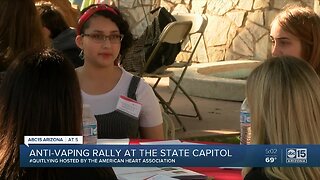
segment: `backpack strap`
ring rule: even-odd
[[[131,98],[132,99],[136,100],[136,90],[140,81],[140,77],[136,76],[132,76],[132,77],[129,87],[127,97]]]

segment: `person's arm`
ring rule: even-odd
[[[160,106],[159,102],[152,89],[144,80],[140,80],[140,83],[136,92],[137,100],[139,102],[143,105],[142,106],[140,117],[140,124],[139,122],[140,130],[140,137],[144,139],[156,139],[160,140],[164,139],[163,122],[163,120]]]
[[[164,138],[163,130],[163,126],[161,123],[160,125],[153,127],[140,127],[140,134],[141,138],[146,139],[163,140]]]

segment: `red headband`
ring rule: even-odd
[[[85,12],[84,13],[84,14],[80,16],[78,23],[77,30],[77,34],[80,35],[80,32],[83,25],[92,15],[99,11],[108,11],[116,15],[118,15],[118,13],[112,8],[107,5],[99,4],[100,5],[96,5],[91,7]]]

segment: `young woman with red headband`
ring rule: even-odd
[[[78,22],[76,42],[81,49],[84,61],[84,66],[77,68],[77,73],[82,91],[83,102],[90,105],[91,109],[97,120],[98,126],[98,138],[136,138],[163,139],[162,117],[159,103],[151,87],[143,80],[127,72],[122,68],[117,65],[118,60],[131,44],[132,38],[128,23],[124,20],[120,12],[116,8],[103,4],[93,4],[82,11],[82,14]]]

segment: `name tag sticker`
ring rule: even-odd
[[[120,97],[117,104],[116,109],[129,115],[134,117],[138,119],[141,109],[142,105],[138,102],[132,99],[125,96],[120,96]]]

